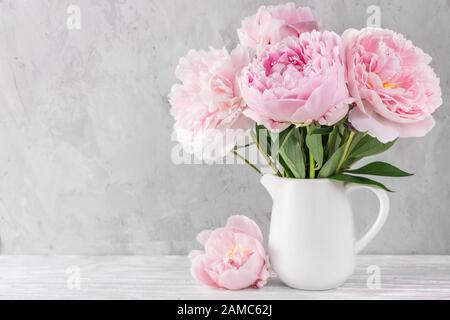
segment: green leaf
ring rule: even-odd
[[[384,190],[390,192],[394,192],[379,182],[363,177],[356,176],[344,174],[336,174],[338,175],[331,176],[330,179],[341,181],[347,183],[351,183],[367,185],[380,188]]]
[[[301,127],[300,127],[296,129],[298,130],[293,131],[295,132],[295,135],[300,147],[303,160],[304,164],[305,163],[307,159],[306,160],[305,147],[305,140],[304,136],[306,136],[306,129]]]
[[[356,143],[352,146],[350,150],[349,155],[344,165],[344,168],[349,168],[353,164],[361,159],[365,157],[372,156],[383,152],[387,150],[394,144],[396,140],[386,143],[382,143],[375,138],[365,134],[362,138],[358,138]]]
[[[256,131],[256,136],[258,145],[260,150],[269,156],[271,155],[271,139],[269,133],[269,132],[264,126],[260,125],[256,125],[255,129]]]
[[[285,177],[291,178],[295,178],[295,176],[292,172],[282,156],[279,157],[279,162],[281,166],[282,166],[284,170],[283,175]]]
[[[321,178],[326,178],[331,176],[334,175],[340,160],[343,154],[345,149],[345,144],[337,149],[325,163],[322,168],[319,172],[318,177]]]
[[[360,132],[356,132],[353,138],[353,140],[349,149],[349,156],[355,148],[357,146],[359,146],[360,141],[364,138],[366,137],[367,133]]]
[[[378,176],[401,177],[411,176],[412,174],[406,172],[390,164],[381,161],[377,161],[368,164],[360,168],[352,170],[346,170],[346,173],[357,174],[373,175]]]
[[[301,137],[298,132],[297,134],[289,134],[286,138],[280,150],[280,154],[282,158],[284,163],[287,167],[288,171],[292,174],[294,178],[305,178],[305,167],[303,151],[303,146]],[[280,160],[280,164],[283,165],[283,164]],[[299,130],[293,130],[294,132]]]
[[[294,131],[295,126],[291,124],[291,126],[279,133],[272,136],[272,157],[275,159],[278,155],[280,151],[284,146],[289,137]]]
[[[322,136],[319,134],[307,134],[306,139],[306,144],[308,148],[312,153],[317,164],[316,169],[317,170],[318,170],[322,167],[323,161],[323,154],[324,154],[322,142]]]
[[[346,128],[345,124],[341,124],[339,125],[338,126],[338,132],[339,136],[341,139],[340,145],[344,144],[347,139],[348,131]]]
[[[328,136],[325,149],[324,156],[325,159],[329,159],[332,154],[335,150],[336,140],[336,138],[338,134],[338,130],[336,126],[334,126],[332,131]]]
[[[254,127],[255,131],[256,140],[258,143],[259,139],[259,135],[260,133],[259,129],[262,127],[260,125],[256,124],[255,125],[255,129]]]
[[[312,135],[316,134],[325,135],[329,134],[333,131],[334,127],[332,126],[324,126],[322,127],[317,127],[313,129],[311,133]]]

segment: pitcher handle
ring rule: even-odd
[[[389,206],[389,199],[387,193],[383,190],[376,188],[363,185],[351,184],[346,186],[346,193],[348,194],[356,190],[363,189],[367,189],[373,192],[377,197],[379,201],[379,210],[377,218],[374,223],[365,235],[355,242],[354,250],[357,255],[361,250],[365,248],[368,243],[376,236],[381,229],[385,222],[388,216]]]

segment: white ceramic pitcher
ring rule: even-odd
[[[296,179],[282,178],[272,175],[264,175],[261,179],[261,183],[266,187],[273,199],[273,203],[269,239],[269,252],[270,262],[272,267],[282,282],[293,288],[308,290],[323,290],[335,288],[344,283],[354,271],[355,255],[363,249],[375,236],[379,232],[387,218],[389,207],[389,200],[385,191],[367,186],[352,184],[348,185],[328,179]],[[355,241],[353,217],[348,195],[352,191],[362,188],[372,190],[377,196],[380,203],[378,216],[374,224],[360,240]]]

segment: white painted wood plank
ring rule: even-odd
[[[178,256],[157,257],[137,256],[91,256],[87,257],[71,256],[0,256],[0,299],[7,299],[385,299],[450,299],[450,256],[380,256],[372,255],[358,257],[355,273],[344,286],[333,290],[315,292],[290,289],[274,278],[264,289],[249,289],[241,291],[230,291],[206,288],[196,283],[189,274],[189,262],[186,257]],[[366,284],[368,278],[367,267],[373,265],[379,266],[381,274],[381,289],[369,289]],[[78,266],[81,276],[80,289],[69,289],[70,274],[66,272],[69,266]]]

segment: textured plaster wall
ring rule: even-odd
[[[195,245],[193,239],[200,229],[222,225],[229,214],[244,213],[259,222],[267,235],[271,201],[254,173],[243,165],[175,165],[170,161],[172,120],[168,113],[167,93],[175,80],[173,72],[179,58],[191,48],[232,47],[237,42],[236,30],[244,16],[251,14],[261,5],[280,1],[236,0],[160,0],[84,1],[5,0],[0,2],[0,233],[2,254],[184,254]],[[382,25],[402,33],[434,57],[433,65],[441,79],[444,104],[436,114],[437,127],[425,139],[403,140],[381,158],[417,174],[412,178],[384,180],[397,192],[391,195],[392,207],[388,223],[365,252],[380,253],[433,253],[450,254],[450,147],[449,73],[450,69],[450,2],[422,0],[406,1],[295,1],[299,4],[311,6],[325,27],[340,33],[348,27],[364,27],[367,19],[366,8],[373,3],[382,9]],[[362,233],[374,217],[376,202],[369,194],[359,193],[354,202],[358,234]],[[81,8],[81,30],[68,30],[66,23],[69,3]]]

